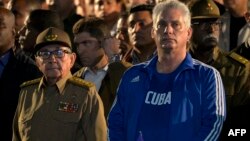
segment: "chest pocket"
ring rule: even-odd
[[[54,114],[52,115],[54,120],[65,123],[76,123],[80,121],[82,114],[82,106],[80,104],[76,104],[64,102],[65,103],[60,102],[59,105],[58,103],[56,108],[55,106],[56,110],[52,113]]]

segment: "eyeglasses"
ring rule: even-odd
[[[192,25],[194,25],[201,26],[199,27],[203,30],[207,30],[211,27],[212,27],[216,30],[220,30],[219,29],[222,23],[221,22],[221,21],[207,22],[203,21],[201,22],[193,22]]]
[[[42,58],[43,59],[47,59],[51,56],[54,55],[54,57],[58,58],[62,58],[66,55],[64,54],[71,54],[72,52],[71,51],[59,49],[60,50],[50,51],[38,51],[36,55]]]

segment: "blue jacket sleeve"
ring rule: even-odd
[[[124,141],[126,140],[125,136],[124,115],[124,109],[125,95],[124,90],[126,85],[124,81],[124,79],[122,79],[120,84],[118,88],[117,94],[110,112],[108,118],[108,140],[111,141]]]
[[[206,79],[203,80],[203,85],[204,87],[202,95],[202,120],[201,118],[202,126],[200,132],[199,132],[197,137],[195,137],[195,140],[200,141],[214,141],[218,140],[226,115],[226,105],[225,94],[223,85],[221,77],[218,71],[214,69],[210,69],[212,70],[207,73]]]

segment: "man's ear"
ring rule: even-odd
[[[192,36],[193,30],[191,27],[188,29],[188,35],[187,40],[190,41]]]
[[[12,34],[15,38],[16,34],[16,29],[14,28],[12,28]]]
[[[155,31],[156,32],[154,28],[155,27],[152,27],[151,32],[151,38],[155,39],[153,38],[155,38],[155,33],[156,35]]]
[[[76,54],[74,53],[72,53],[70,57],[71,61],[71,68],[72,68],[75,62],[76,58]]]

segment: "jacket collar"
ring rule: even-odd
[[[175,71],[177,71],[177,75],[178,74],[187,69],[194,69],[193,60],[193,59],[189,53],[187,53],[185,58],[181,64],[179,65]],[[142,67],[142,71],[144,71],[149,74],[151,80],[152,76],[153,73],[151,72],[155,71],[152,69],[155,69],[156,64],[158,60],[158,55],[155,56],[150,60],[146,62],[145,63],[144,61],[145,65],[146,66]]]

